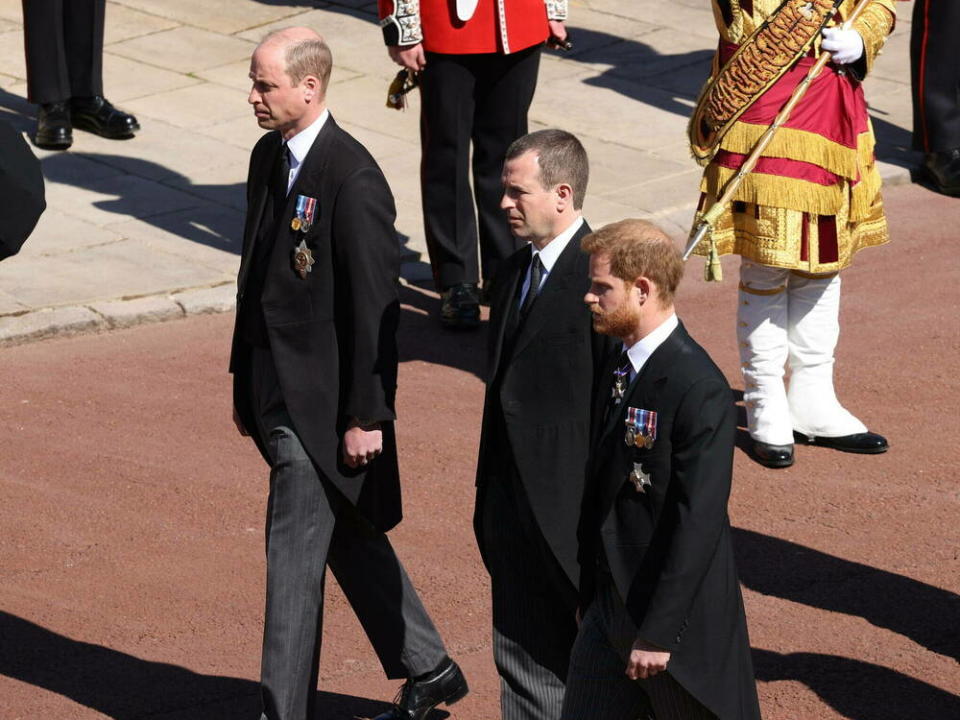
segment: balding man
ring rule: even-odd
[[[253,149],[247,185],[247,212],[232,357],[235,415],[240,432],[249,432],[271,468],[267,523],[267,588],[261,682],[263,720],[305,720],[312,717],[318,673],[325,569],[328,564],[368,635],[389,678],[407,678],[398,703],[382,719],[421,720],[440,702],[451,704],[465,695],[468,687],[457,665],[448,658],[442,641],[384,533],[402,518],[393,420],[397,364],[399,246],[394,227],[395,209],[391,192],[376,162],[356,140],[337,126],[326,107],[326,91],[332,65],[330,50],[317,34],[307,28],[291,28],[268,35],[254,51],[250,68],[252,88],[248,98],[261,128],[269,131]]]
[[[704,350],[687,333],[675,314],[673,298],[684,269],[679,251],[659,229],[644,220],[626,220],[606,226],[583,240],[582,248],[590,254],[591,287],[585,297],[596,331],[622,340],[622,354],[611,364],[595,398],[593,417],[600,419],[593,435],[593,449],[582,529],[581,622],[571,659],[561,720],[633,720],[652,716],[659,720],[760,720],[742,600],[735,568],[727,510],[735,432],[735,410],[727,381]]]

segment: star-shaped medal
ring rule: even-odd
[[[648,473],[644,472],[640,463],[634,463],[632,472],[630,474],[629,479],[638,493],[645,493],[648,486],[649,488],[652,484]]]
[[[311,250],[306,244],[305,240],[301,239],[300,244],[295,248],[293,256],[293,264],[295,269],[302,279],[305,279],[308,273],[312,272],[312,266],[315,262]]]

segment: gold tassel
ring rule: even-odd
[[[764,151],[762,156],[788,159],[812,163],[833,173],[849,179],[856,179],[858,163],[864,156],[873,156],[873,138],[866,132],[857,137],[857,148],[850,148],[835,142],[815,133],[788,127],[780,127]],[[726,134],[720,144],[721,149],[731,152],[746,155],[750,153],[769,126],[738,122]]]
[[[723,278],[722,271],[722,267],[716,243],[711,232],[709,256],[704,268],[705,271],[704,276],[705,281],[710,282],[722,282]]]

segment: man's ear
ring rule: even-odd
[[[557,207],[558,211],[563,212],[567,206],[573,204],[573,191],[571,186],[566,183],[560,183],[555,189],[558,198],[557,201]]]
[[[634,282],[634,288],[640,297],[641,304],[649,300],[652,294],[654,287],[652,282],[644,276],[639,276]]]
[[[313,102],[319,99],[322,99],[321,84],[318,78],[313,75],[308,75],[301,81],[305,91],[304,96],[308,102]]]

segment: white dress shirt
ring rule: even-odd
[[[288,195],[295,182],[303,162],[329,115],[329,111],[325,108],[321,115],[309,126],[285,142],[286,147],[289,151],[290,167],[287,186]]]
[[[679,322],[675,312],[650,333],[626,350],[631,364],[631,373],[629,378],[630,382],[637,376],[651,355],[667,338],[677,327]]]
[[[531,245],[532,252],[531,261],[526,270],[519,301],[521,308],[529,290],[533,258],[539,255],[542,268],[541,279],[538,291],[542,288],[557,260],[572,238],[579,230],[584,221],[582,216],[578,216],[570,226],[551,241],[541,250]]]

